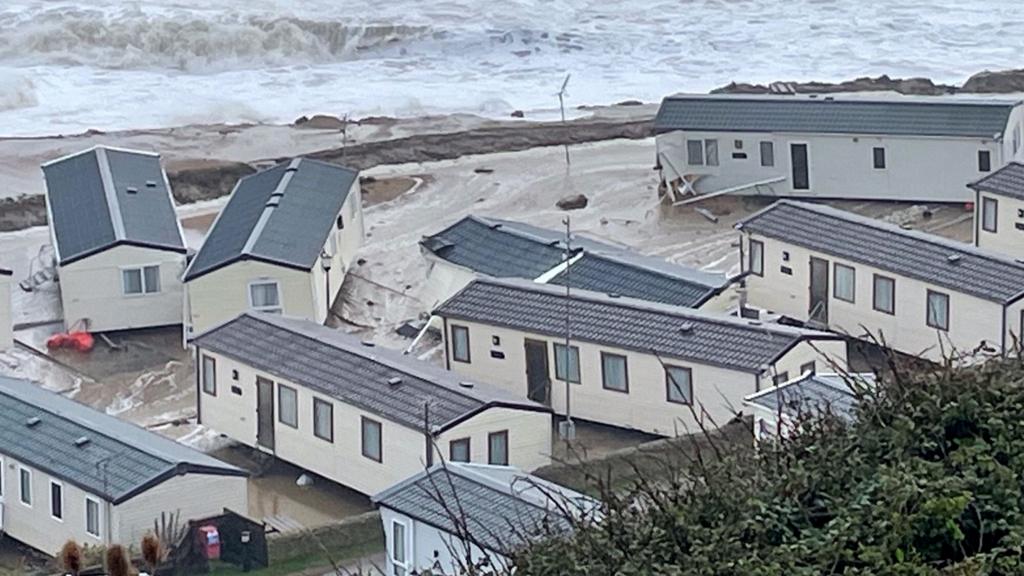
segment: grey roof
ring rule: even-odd
[[[1012,162],[998,170],[968,185],[972,189],[979,191],[995,194],[1012,198],[1024,200],[1024,164],[1017,162]]]
[[[803,339],[838,339],[836,335],[762,323],[628,298],[614,297],[592,292],[576,291],[571,297],[572,339],[617,348],[659,355],[754,373],[759,373]],[[518,280],[502,280],[482,278],[474,281],[438,308],[434,313],[443,317],[505,327],[553,337],[564,337],[567,300],[563,290],[557,287]]]
[[[899,275],[999,303],[1011,302],[1024,295],[1024,264],[972,246],[923,232],[903,229],[895,225],[826,206],[788,200],[782,200],[736,224],[739,229],[779,240],[837,257],[871,266]]]
[[[424,423],[424,402],[430,402],[430,425],[446,429],[490,407],[499,406],[546,412],[546,407],[519,397],[496,387],[459,377],[453,373],[382,347],[368,346],[352,335],[307,320],[257,312],[243,314],[194,338],[192,342],[199,348],[229,357],[268,374],[293,382],[403,425],[422,431]],[[394,385],[388,381],[400,378],[400,384]]]
[[[468,530],[473,541],[487,549],[506,555],[535,538],[568,533],[571,529],[572,523],[566,512],[577,518],[592,517],[598,505],[594,500],[563,487],[508,467],[461,463],[447,463],[435,466],[393,486],[373,497],[374,504],[393,510],[458,537],[463,526]],[[456,519],[466,524],[456,527]]]
[[[185,280],[190,280],[239,260],[252,259],[302,270],[310,270],[317,262],[338,215],[358,177],[358,172],[341,166],[306,158],[297,158],[241,179],[207,235],[201,248],[186,271]]]
[[[781,413],[790,417],[797,417],[810,411],[822,413],[827,412],[848,420],[852,420],[858,401],[853,389],[845,377],[835,374],[815,374],[809,372],[787,382],[747,397],[745,402],[777,414]],[[866,373],[849,376],[855,380],[856,386],[870,385],[874,383],[874,375]]]
[[[88,150],[43,164],[48,211],[60,264],[64,265],[120,244],[126,244],[184,253],[186,248],[178,222],[170,189],[158,154],[98,146]]]
[[[0,376],[0,453],[116,504],[127,500],[170,478],[188,473],[218,475],[247,476],[246,472],[171,440],[41,388],[28,381]],[[89,440],[81,446],[76,445],[81,438]]]
[[[625,248],[575,235],[572,239],[573,255],[583,254],[574,261],[568,274],[560,272],[548,281],[553,284],[564,285],[568,282],[575,288],[616,294],[679,306],[698,306],[728,286],[730,281],[725,274],[705,272],[636,253]],[[490,277],[536,279],[564,263],[565,252],[564,233],[519,222],[470,215],[444,230],[421,241],[421,247],[440,258]]]
[[[1011,110],[1019,103],[1013,101],[922,98],[907,97],[880,99],[829,97],[718,95],[680,95],[664,98],[655,120],[656,134],[677,130],[712,131],[826,133],[1000,138],[1005,130]]]

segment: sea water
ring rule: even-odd
[[[560,83],[571,74],[566,101],[568,106],[607,104],[627,99],[655,101],[670,93],[705,91],[732,81],[839,80],[863,75],[922,76],[958,84],[978,70],[1022,67],[1024,48],[1024,1],[992,0],[437,0],[0,0],[0,135],[35,135],[184,125],[189,123],[288,122],[307,114],[411,116],[463,112],[506,118],[513,110],[554,110]]]

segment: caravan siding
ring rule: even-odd
[[[976,246],[997,252],[1016,259],[1024,258],[1024,201],[1011,197],[983,192],[979,192],[974,211],[974,242]],[[995,228],[990,227],[991,219],[987,224],[985,211],[994,208],[995,212]]]
[[[575,341],[571,344],[580,348],[580,384],[570,384],[570,402],[573,416],[586,420],[668,436],[694,429],[698,423],[689,405],[668,401],[666,377],[660,361],[656,356],[583,342]],[[450,369],[471,377],[500,385],[514,393],[527,398],[527,385],[525,345],[527,340],[543,342],[547,350],[548,378],[551,382],[551,406],[558,415],[566,413],[565,382],[555,379],[554,345],[560,339],[459,320],[449,320],[446,325],[450,336],[451,325],[468,326],[470,337],[470,363],[451,361],[450,337],[445,337]],[[702,409],[717,426],[728,422],[742,405],[743,398],[759,389],[762,380],[754,373],[663,357],[664,364],[691,369],[695,407],[699,414]],[[601,355],[602,351],[626,356],[629,386],[628,392],[610,390],[603,387]],[[799,346],[779,360],[778,371],[797,370],[812,359],[825,366],[827,360]],[[825,354],[836,356],[840,363],[845,364],[845,348],[842,343],[829,341],[824,344]]]
[[[0,269],[0,351],[4,350],[13,346],[13,325],[12,302],[11,286],[12,282],[12,276],[4,273]]]
[[[790,197],[874,199],[912,201],[970,202],[974,195],[964,185],[988,173],[979,170],[978,152],[984,150],[990,154],[992,171],[1002,165],[1003,151],[1000,141],[957,138],[738,132],[689,132],[675,131],[656,136],[658,153],[669,159],[661,161],[665,179],[671,181],[683,173],[721,176],[727,183],[723,188],[784,176],[785,181],[771,185],[774,195]],[[688,165],[686,140],[717,140],[718,166]],[[807,144],[810,188],[804,190],[793,188],[790,146],[794,143]],[[762,166],[760,142],[772,142],[774,166]],[[874,168],[874,150],[877,146],[884,149],[885,168]],[[750,188],[741,194],[755,194]]]
[[[419,521],[386,507],[381,507],[380,512],[386,540],[386,574],[409,574],[432,570],[436,565],[442,568],[442,574],[457,574],[461,564],[453,559],[453,552],[461,558],[465,552],[465,545],[451,534]],[[407,562],[405,566],[399,567],[394,563],[395,541],[395,523],[401,524],[404,528],[405,536],[404,549],[406,553]],[[509,562],[507,558],[494,552],[486,552],[474,546],[471,557],[475,564],[487,556],[491,566],[506,568]]]
[[[931,360],[940,360],[951,348],[968,353],[984,343],[997,347],[1002,346],[1003,306],[999,304],[858,263],[835,258],[829,254],[813,252],[801,247],[757,235],[743,234],[743,253],[748,255],[750,238],[764,242],[764,276],[747,275],[747,304],[806,321],[810,310],[810,257],[815,256],[829,261],[828,324],[830,330],[862,339],[872,336],[883,340],[889,346],[904,353],[922,356]],[[949,331],[944,331],[929,327],[926,323],[926,302],[928,289],[949,295]],[[895,314],[875,310],[873,304],[873,278],[875,274],[895,279]],[[835,263],[852,267],[855,271],[854,303],[835,298]],[[1014,331],[1020,325],[1015,320]]]
[[[316,297],[312,306],[313,314],[309,319],[321,323],[326,322],[328,307],[333,304],[339,293],[348,272],[355,263],[357,253],[363,244],[364,234],[360,187],[358,179],[353,184],[349,194],[338,216],[342,224],[340,229],[337,224],[337,219],[323,248],[324,252],[332,255],[329,283],[320,262],[312,268],[312,281]],[[324,297],[329,287],[330,293]]]
[[[533,412],[496,407],[488,409],[442,433],[436,440],[437,451],[442,458],[448,460],[450,452],[450,444],[451,440],[470,439],[470,462],[488,464],[488,438],[491,433],[505,430],[509,431],[508,441],[509,449],[509,465],[525,471],[531,471],[551,463],[552,444],[552,415],[546,412]]]
[[[88,330],[99,332],[181,324],[182,320],[183,289],[181,279],[185,264],[185,254],[126,245],[120,245],[61,267],[59,271],[61,295],[65,324],[69,329],[84,321],[88,322]],[[144,294],[125,294],[122,275],[123,269],[159,265],[160,284],[158,293]]]
[[[191,318],[191,335],[197,335],[208,329],[232,319],[250,309],[249,296],[249,284],[258,281],[277,281],[283,314],[311,319],[315,318],[313,277],[312,273],[256,261],[244,260],[226,266],[217,270],[193,279],[186,284]]]
[[[426,304],[429,311],[433,309],[453,296],[478,276],[474,271],[433,256],[428,253],[423,253],[429,265],[427,278],[419,297],[422,302]]]

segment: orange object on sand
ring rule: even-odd
[[[94,346],[94,338],[89,332],[83,331],[74,331],[69,333],[59,333],[54,335],[47,339],[46,344],[49,349],[61,348],[70,348],[84,353],[92,350]]]

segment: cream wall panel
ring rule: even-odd
[[[12,277],[6,275],[0,274],[0,351],[9,348],[13,345],[13,322],[11,293]]]
[[[980,193],[979,200],[975,206],[975,244],[981,248],[993,251],[1014,259],[1024,259],[1024,229],[1017,229],[1017,225],[1024,227],[1024,201],[1012,198],[984,193]],[[995,232],[985,231],[982,226],[982,207],[984,198],[994,199],[998,202],[997,209],[997,224]]]
[[[249,284],[254,281],[275,280],[279,283],[280,296],[283,307],[283,314],[315,320],[313,277],[311,273],[256,261],[247,260],[237,262],[189,281],[186,285],[189,301],[193,336],[228,321],[249,309]]]

